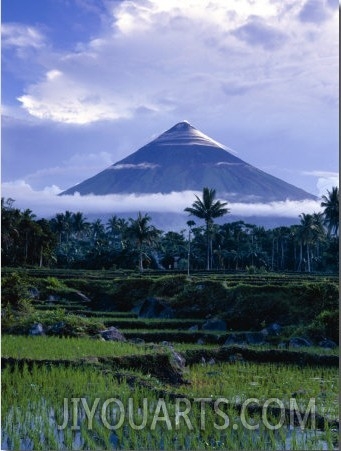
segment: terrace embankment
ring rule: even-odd
[[[220,348],[209,350],[208,349],[186,350],[180,353],[170,352],[159,352],[142,355],[131,355],[107,357],[101,357],[91,356],[79,359],[39,359],[4,357],[1,358],[2,369],[8,366],[17,366],[22,367],[25,365],[30,369],[33,365],[44,366],[59,365],[72,366],[93,365],[97,368],[115,371],[122,369],[138,370],[145,374],[149,374],[165,382],[172,384],[182,384],[187,382],[183,379],[181,364],[180,366],[174,358],[180,357],[186,365],[191,365],[208,361],[212,359],[216,362],[226,362],[232,364],[237,360],[246,362],[250,361],[260,363],[279,363],[292,364],[303,366],[316,365],[320,367],[338,367],[339,363],[338,355],[324,355],[308,352],[268,349],[270,350],[261,350],[238,346],[224,346]]]

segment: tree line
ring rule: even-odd
[[[162,269],[197,270],[241,270],[292,271],[305,272],[338,270],[339,212],[339,190],[336,186],[321,199],[322,213],[301,214],[299,224],[268,229],[241,221],[227,222],[221,225],[215,223],[215,219],[229,214],[227,203],[216,200],[216,190],[204,187],[202,197],[196,196],[193,204],[185,209],[190,215],[186,228],[179,232],[171,231],[165,232],[156,228],[152,223],[152,218],[147,214],[138,213],[136,218],[125,219],[114,215],[104,224],[101,219],[89,222],[82,212],[72,212],[58,213],[51,219],[38,219],[30,209],[22,210],[15,207],[13,199],[2,199],[1,206],[2,220],[2,265],[7,266],[42,266],[62,268],[107,269],[121,268],[142,270],[146,268]]]

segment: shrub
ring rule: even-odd
[[[1,294],[2,302],[3,306],[7,307],[7,313],[11,310],[24,313],[29,312],[33,309],[29,295],[29,290],[30,286],[28,278],[16,272],[13,272],[2,277],[1,290]]]
[[[276,286],[264,286],[260,287],[244,285],[241,285],[234,288],[230,289],[231,295],[235,300],[232,308],[226,317],[229,327],[242,330],[249,329],[259,330],[264,324],[268,324],[272,322],[278,322],[285,324],[290,322],[290,307],[288,294],[286,289],[280,289]]]
[[[338,310],[323,310],[307,327],[307,333],[312,339],[319,340],[323,338],[328,338],[338,342],[339,338],[339,314]]]
[[[66,336],[78,336],[87,334],[92,335],[96,334],[101,330],[105,330],[105,325],[97,319],[87,318],[72,314],[67,314],[64,309],[55,309],[48,311],[41,312],[36,311],[27,315],[22,315],[13,319],[13,323],[7,323],[3,329],[4,332],[15,334],[27,334],[34,323],[41,323],[47,334]],[[58,323],[60,327],[53,329],[51,326],[57,325]]]
[[[151,289],[152,293],[149,294],[156,296],[168,297],[172,297],[180,293],[184,288],[186,281],[186,275],[172,275],[170,276],[164,276],[156,279]]]

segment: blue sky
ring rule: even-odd
[[[2,0],[2,196],[16,198],[17,205],[42,214],[68,208],[74,211],[83,205],[79,199],[59,200],[57,193],[97,173],[136,150],[184,118],[206,134],[236,151],[238,157],[270,173],[317,195],[323,194],[338,182],[338,2],[334,0],[211,0],[138,0]],[[86,206],[106,209],[113,199],[88,199]],[[153,199],[154,205],[181,205],[181,197]],[[302,206],[280,206],[294,215],[302,211]],[[135,200],[120,198],[118,202],[122,207],[123,199],[130,210]]]

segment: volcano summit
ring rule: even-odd
[[[94,176],[64,191],[60,195],[69,195],[77,192],[81,195],[132,194],[165,193],[186,191],[190,190],[201,191],[206,186],[215,189],[218,195],[223,197],[232,202],[266,202],[292,200],[315,199],[314,196],[297,187],[258,169],[235,156],[222,145],[205,135],[187,122],[183,120],[143,147]]]

